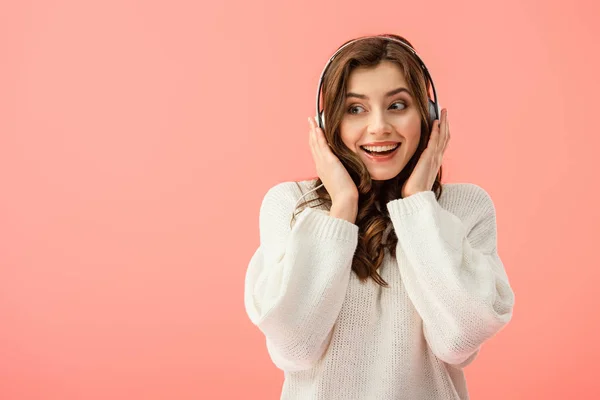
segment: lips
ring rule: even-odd
[[[400,142],[392,141],[383,141],[381,142],[375,142],[362,144],[361,146],[380,146],[395,145],[399,143]]]
[[[397,144],[399,145],[394,149],[389,152],[385,152],[381,153],[370,152],[361,147],[360,148],[369,159],[373,161],[386,161],[392,159],[401,147],[401,144]]]
[[[367,145],[363,145],[359,147],[369,154],[378,155],[384,155],[389,154],[398,148],[401,145],[398,143],[394,143],[395,147],[391,149],[383,151],[375,151],[369,150],[364,147]],[[372,146],[375,147],[390,147],[390,145],[386,145],[384,146]]]

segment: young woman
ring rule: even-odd
[[[469,399],[463,368],[475,359],[483,343],[502,329],[512,317],[514,296],[497,249],[495,206],[487,191],[472,183],[442,183],[442,158],[450,137],[447,109],[440,110],[431,76],[409,42],[398,35],[357,38],[344,44],[329,61],[322,74],[317,95],[317,123],[309,117],[309,143],[319,177],[313,180],[279,183],[267,191],[259,211],[260,245],[250,261],[245,280],[245,308],[252,322],[265,334],[267,351],[275,365],[285,372],[281,399],[406,400]],[[322,90],[324,110],[318,110]],[[428,97],[432,88],[436,101]],[[313,197],[298,204],[309,193]]]

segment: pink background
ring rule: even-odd
[[[514,317],[509,326],[487,344],[476,362],[466,369],[472,399],[597,399],[600,394],[597,361],[600,356],[599,240],[598,137],[599,6],[594,1],[469,1],[389,2],[177,1],[4,1],[0,7],[0,382],[0,399],[278,399],[284,375],[269,360],[262,333],[247,319],[242,301],[246,268],[258,244],[258,210],[265,191],[278,182],[314,176],[315,170],[307,142],[307,117],[313,114],[317,79],[326,60],[344,40],[368,34],[396,33],[409,38],[430,69],[443,107],[448,107],[452,138],[445,157],[445,182],[474,182],[491,193],[497,209],[500,252],[517,297]]]

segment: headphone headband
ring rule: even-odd
[[[355,39],[341,46],[330,58],[323,69],[319,79],[316,101],[316,115],[317,123],[321,129],[324,129],[324,117],[320,109],[320,97],[324,76],[329,66],[335,57],[347,46],[358,41],[367,39],[378,38],[399,43],[413,54],[420,64],[421,68],[423,69],[424,73],[431,83],[434,99],[433,101],[429,99],[429,108],[430,118],[435,119],[440,119],[441,111],[437,95],[433,81],[429,72],[423,61],[412,47],[400,40],[395,38],[381,35],[377,35],[375,36],[368,36]]]

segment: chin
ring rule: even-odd
[[[390,180],[394,178],[400,174],[403,169],[405,165],[404,163],[395,163],[395,165],[385,166],[381,165],[379,168],[374,168],[371,166],[369,166],[368,170],[372,181],[383,181]]]
[[[402,170],[395,171],[391,171],[391,169],[388,173],[388,171],[384,172],[380,172],[374,173],[370,172],[371,180],[376,181],[384,181],[392,179],[396,177],[401,171]]]
[[[406,154],[396,154],[391,160],[385,161],[374,162],[362,154],[359,155],[368,171],[372,181],[385,181],[393,179],[400,174],[408,162],[410,158],[406,158]]]

